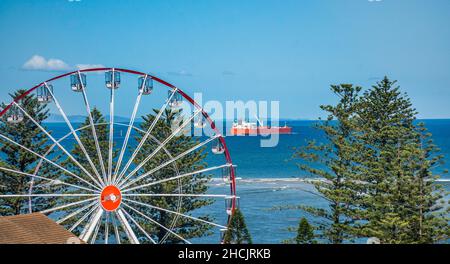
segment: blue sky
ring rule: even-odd
[[[385,75],[398,80],[403,90],[408,93],[422,118],[450,118],[450,82],[450,0],[390,0],[374,1],[364,0],[230,1],[209,1],[87,0],[74,1],[62,0],[0,0],[0,100],[5,101],[8,93],[19,88],[26,88],[58,74],[51,67],[73,67],[79,64],[99,64],[111,67],[122,67],[151,72],[175,84],[189,93],[203,92],[204,100],[279,100],[281,117],[313,119],[323,115],[318,106],[335,100],[328,87],[332,83],[353,83],[368,87],[378,79]],[[24,65],[34,54],[52,60],[48,70],[25,70]],[[126,114],[126,107],[117,110],[117,114]]]

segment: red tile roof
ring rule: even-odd
[[[56,223],[46,216],[40,213],[34,213],[30,214],[0,217],[0,244],[64,244],[72,242],[76,239],[75,235],[65,229],[60,225]]]

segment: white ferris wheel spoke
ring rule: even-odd
[[[10,169],[2,167],[0,167],[0,171],[1,170],[17,174],[36,178],[51,181],[49,182],[59,181],[60,184],[88,191],[96,193],[98,193],[100,192],[89,188],[88,188],[72,184],[64,182],[64,181],[57,179],[53,179],[36,175],[23,172]]]
[[[219,137],[218,135],[215,136],[210,138],[200,143],[188,150],[182,153],[168,161],[151,170],[131,181],[126,185],[124,187],[131,185],[136,182],[143,179],[143,178],[147,177],[152,174],[165,167],[183,157],[198,149],[207,144],[213,140]],[[129,177],[129,175],[118,185],[122,186],[126,181]]]
[[[140,90],[139,91],[134,107],[127,131],[117,163],[115,168],[113,180],[112,182],[115,182],[117,178],[117,174],[119,171],[121,166],[122,160],[126,150],[131,132],[134,125],[135,120],[140,103],[143,93],[143,89],[147,79],[148,74],[147,76],[146,74]]]
[[[31,116],[18,104],[14,102],[14,105],[23,112],[25,116],[26,116],[52,141],[81,169],[85,174],[91,178],[94,183],[101,187],[102,186],[85,168],[73,157],[71,153],[66,150],[54,137]]]
[[[111,184],[112,175],[113,157],[114,132],[114,126],[115,94],[115,72],[113,68],[112,70],[112,86],[110,90],[110,118],[109,135],[109,139],[108,170],[108,184]]]
[[[91,241],[91,244],[95,244],[95,242],[97,239],[97,238],[101,224],[101,222],[102,216],[96,225]]]
[[[131,156],[116,181],[117,184],[127,171],[130,166],[134,160],[137,154],[143,146],[146,141],[150,135],[153,129],[161,117],[169,102],[172,98],[177,90],[178,89],[173,89],[171,94],[170,96],[159,110],[158,114],[157,115],[154,119],[152,123],[144,135],[139,144],[133,152]]]
[[[90,215],[98,208],[99,208],[99,205],[97,205],[92,208],[86,213],[78,220],[74,223],[74,225],[68,230],[71,232],[76,228]],[[81,238],[81,235],[80,236]]]
[[[171,234],[188,244],[191,244],[191,242],[190,242],[176,233],[174,232],[170,229],[159,223],[155,220],[146,215],[133,207],[125,203],[123,203],[125,207],[126,207],[138,214],[146,219],[162,228]]]
[[[56,221],[56,223],[60,224],[79,214],[89,208],[93,206],[98,203],[97,201],[93,201],[93,202],[85,206],[84,206],[77,210],[67,215],[63,218]]]
[[[163,183],[169,181],[175,180],[181,178],[191,176],[193,175],[202,173],[219,169],[226,167],[233,166],[229,164],[225,164],[225,165],[216,166],[196,171],[183,174],[175,176],[160,180],[141,185],[123,190],[122,193],[125,193],[130,191],[139,189]],[[124,189],[128,184],[121,188]]]
[[[148,204],[143,203],[135,200],[124,198],[123,199],[124,201],[128,201],[139,205],[153,209],[154,209],[167,212],[172,214],[187,218],[192,220],[200,222],[221,228],[227,228],[225,226],[208,221],[202,219],[187,215],[174,211],[162,208]],[[126,206],[128,205],[126,204],[125,204]]]
[[[156,242],[144,229],[128,212],[125,211],[127,210],[122,210],[125,215],[131,220],[142,233],[154,244],[158,244]]]
[[[136,236],[129,223],[126,219],[122,210],[122,209],[119,208],[119,209],[115,211],[116,215],[125,231],[126,234],[129,240],[132,244],[140,244],[139,241]]]
[[[130,178],[140,170],[148,161],[162,149],[165,145],[192,121],[192,119],[200,113],[201,113],[201,109],[199,109],[187,120],[179,127],[173,132],[148,156],[129,174],[125,177],[125,179],[129,179]],[[125,185],[126,186],[130,185],[129,184],[129,183]]]
[[[63,109],[52,90],[48,87],[47,83],[44,83],[44,85],[52,97],[54,101],[55,104],[70,130],[72,135],[73,135],[79,146],[91,167],[94,172],[99,180],[99,181],[103,183],[103,181],[97,169],[87,151],[85,147],[72,125]]]
[[[92,235],[104,212],[105,211],[101,208],[98,208],[96,213],[91,218],[91,219],[85,227],[82,233],[80,238],[87,243]]]
[[[115,234],[116,242],[117,244],[121,244],[121,241],[118,228],[117,221],[117,216],[116,218],[112,217],[111,218],[113,224],[114,234]]]
[[[85,183],[98,190],[101,190],[98,186],[94,185],[93,184],[78,176],[52,161],[43,156],[24,146],[5,136],[1,134],[0,133],[0,138],[2,138],[11,143],[23,149],[40,158],[46,161],[56,167],[60,169],[74,177]]]
[[[77,205],[88,202],[99,198],[95,197],[93,198],[91,198],[75,202],[74,202],[60,206],[54,207],[53,208],[40,211],[39,213],[45,214],[53,212],[59,210],[63,209]]]
[[[80,71],[78,71],[78,75],[79,81],[82,87],[82,92],[85,105],[92,132],[96,148],[99,161],[104,178],[105,182],[107,177],[103,159],[101,152],[99,143],[94,122],[92,117],[91,110],[83,82],[82,80]]]
[[[104,239],[104,243],[107,244],[108,244],[109,238],[109,227],[110,217],[110,213],[108,212],[106,212],[106,217],[105,215],[106,221],[105,219],[105,224],[104,229],[105,227]]]

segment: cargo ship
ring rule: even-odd
[[[292,127],[290,127],[285,124],[286,125],[282,127],[274,126],[264,126],[264,125],[257,117],[257,122],[245,122],[247,121],[239,120],[238,122],[234,122],[232,127],[231,130],[231,135],[258,135],[279,134],[291,134],[292,132]]]

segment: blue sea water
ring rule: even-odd
[[[237,171],[239,179],[237,190],[240,197],[240,206],[246,218],[247,223],[255,243],[279,243],[286,239],[292,238],[295,234],[287,229],[297,225],[300,217],[304,216],[314,222],[319,222],[321,219],[314,219],[299,210],[273,210],[273,207],[291,205],[311,205],[326,208],[327,202],[312,193],[314,189],[311,185],[299,180],[309,176],[298,169],[295,161],[291,160],[294,147],[305,145],[308,140],[314,139],[319,142],[323,142],[323,135],[312,127],[315,121],[287,121],[287,125],[292,126],[294,134],[290,135],[280,135],[278,146],[271,148],[264,148],[260,147],[261,137],[257,136],[235,136],[227,137],[226,141],[234,163],[238,166]],[[440,148],[446,164],[450,164],[450,119],[444,120],[423,120],[431,133],[435,142]],[[217,223],[224,223],[226,218],[224,200],[219,200],[208,208],[204,208],[195,212],[194,215],[206,212],[215,217]],[[65,124],[55,123],[45,124],[54,134],[56,138],[60,137],[69,132]],[[211,193],[223,194],[227,186],[219,179],[214,179],[210,188]],[[196,239],[192,242],[217,243],[219,239],[219,233],[217,229],[212,236]],[[126,128],[116,128],[115,142],[121,144]],[[450,191],[450,184],[445,180],[450,180],[450,176],[444,173],[442,183],[446,189]],[[220,164],[213,155],[209,155],[207,159],[210,165]],[[131,140],[130,145],[137,144]]]

